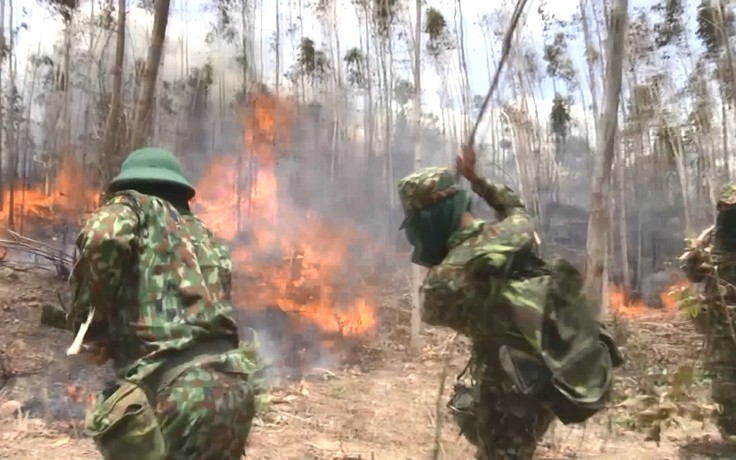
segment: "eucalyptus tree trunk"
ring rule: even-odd
[[[14,188],[14,182],[15,173],[12,168],[12,159],[9,155],[8,151],[3,149],[2,135],[0,135],[0,165],[2,164],[3,154],[8,155],[8,160],[9,169],[8,173],[9,179],[7,182],[8,204],[8,224],[9,228],[14,228],[14,207],[15,203]],[[4,44],[5,40],[5,0],[0,0],[0,39]],[[4,102],[0,96],[0,126],[4,125]],[[3,87],[3,73],[2,58],[0,58],[0,95],[4,89]],[[0,210],[5,202],[0,192]]]
[[[627,194],[626,193],[626,172],[628,152],[627,145],[622,141],[616,142],[616,150],[618,154],[616,160],[616,165],[619,209],[618,220],[621,270],[623,279],[621,285],[623,296],[623,306],[628,305],[631,288],[631,272],[629,258],[628,223],[626,201]],[[620,110],[623,121],[627,119],[627,113],[625,105],[621,104]]]
[[[674,155],[680,185],[684,211],[685,233],[687,237],[695,237],[692,222],[692,214],[691,207],[692,199],[689,184],[687,167],[685,161],[685,155],[681,140],[679,133],[677,133],[672,136],[668,136],[670,148]]]
[[[626,36],[628,17],[628,0],[614,0],[609,26],[605,89],[605,99],[597,136],[597,150],[593,175],[591,205],[587,236],[587,249],[585,269],[585,289],[595,305],[600,305],[604,313],[607,313],[608,302],[604,295],[604,286],[608,283],[604,278],[607,262],[607,242],[610,225],[608,212],[612,166],[615,153],[616,136],[618,128],[618,110],[622,80],[622,71],[624,55],[624,44]]]
[[[281,21],[280,14],[280,4],[281,0],[275,0],[275,7],[276,15],[275,19],[276,25],[276,31],[274,39],[275,57],[275,90],[277,97],[280,93],[280,77],[281,72],[280,68],[281,60],[281,34],[280,25]]]
[[[369,174],[373,174],[374,160],[374,151],[373,147],[374,137],[374,129],[375,123],[374,118],[373,85],[372,80],[371,53],[370,40],[371,42],[370,27],[370,11],[367,4],[364,9],[365,17],[365,60],[366,102],[366,106],[363,110],[365,115],[364,122],[364,136],[366,155],[368,162]]]
[[[159,68],[160,68],[170,8],[170,0],[155,0],[154,21],[148,55],[144,70],[142,91],[136,105],[135,118],[129,148],[134,150],[145,146],[150,130],[152,118],[154,95]]]
[[[597,80],[594,69],[593,54],[593,45],[587,14],[587,0],[580,0],[581,19],[584,37],[586,62],[587,63],[589,84],[592,97],[592,105],[595,127],[597,133],[599,118],[598,97]],[[594,16],[593,21],[597,20]]]
[[[468,136],[470,131],[470,121],[469,116],[470,110],[470,91],[469,76],[465,48],[465,35],[463,19],[463,14],[461,0],[457,0],[455,10],[459,20],[457,25],[458,33],[458,55],[462,87],[461,94],[463,106],[462,112],[463,128],[462,127],[463,136]]]
[[[621,264],[622,275],[623,279],[621,285],[624,296],[624,305],[628,305],[628,297],[630,290],[631,279],[629,259],[628,228],[626,201],[626,160],[627,152],[619,141],[616,145],[619,154],[618,158],[617,177],[619,197],[619,237]]]
[[[346,117],[348,112],[347,107],[348,99],[345,94],[343,81],[342,66],[337,65],[335,73],[333,94],[334,106],[334,112],[331,153],[330,168],[330,173],[331,181],[334,183],[337,174],[337,170],[339,162],[339,144],[340,134],[343,128],[342,120]],[[338,11],[337,4],[338,0],[332,0],[330,22],[332,29],[330,32],[331,37],[330,44],[331,50],[334,44],[334,61],[339,62],[342,58],[340,41],[338,27]]]
[[[723,89],[724,93],[721,98],[721,117],[722,139],[722,157],[723,163],[722,170],[723,172],[721,177],[728,181],[730,176],[729,169],[729,144],[728,140],[729,136],[728,124],[727,93],[728,89]]]
[[[118,0],[115,64],[112,71],[113,79],[113,83],[110,106],[106,122],[105,136],[103,150],[103,172],[104,170],[103,184],[106,184],[118,166],[119,160],[120,148],[116,149],[116,140],[119,139],[118,133],[118,129],[121,112],[122,86],[122,76],[124,63],[126,22],[126,0]]]
[[[723,41],[724,45],[728,68],[728,75],[730,78],[729,86],[735,85],[733,79],[736,78],[731,48],[731,42],[728,33],[730,26],[726,9],[728,1],[719,0],[717,9],[720,22],[719,28],[724,37]],[[730,181],[730,153],[728,149],[728,145],[727,136],[728,138],[726,117],[727,117],[726,107],[722,104],[723,141],[724,149],[723,154],[724,164],[723,169],[727,181]],[[727,87],[723,89],[726,94],[724,98],[727,100],[734,95],[727,93],[734,90]]]
[[[396,205],[396,194],[394,190],[395,184],[393,149],[392,139],[393,135],[393,72],[394,65],[393,58],[393,50],[391,29],[389,28],[388,36],[386,40],[388,55],[384,57],[384,67],[388,68],[387,78],[385,81],[385,93],[386,97],[385,116],[385,150],[387,170],[387,193],[389,197],[389,203],[390,209],[395,209]]]
[[[421,74],[421,38],[422,28],[421,24],[422,14],[422,0],[417,0],[415,5],[416,11],[414,36],[413,75],[414,79],[413,112],[414,169],[418,170],[422,167],[421,142],[421,111],[422,97]],[[419,290],[424,274],[423,267],[412,263],[411,295],[412,305],[411,324],[410,347],[413,352],[419,352],[422,346],[420,337],[421,325],[421,310]]]
[[[17,140],[17,123],[18,123],[15,98],[18,93],[17,72],[17,57],[15,53],[14,24],[14,0],[9,0],[8,4],[9,22],[9,37],[7,50],[8,74],[10,85],[7,92],[7,102],[8,122],[5,127],[6,135],[6,147],[10,156],[11,178],[11,187],[17,191],[20,187],[21,199],[22,203],[24,191],[19,182],[19,168],[23,163],[20,157]],[[20,222],[16,221],[15,223],[19,232],[23,233],[23,211],[20,215],[16,215]]]

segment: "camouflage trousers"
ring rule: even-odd
[[[711,379],[711,390],[712,400],[719,405],[716,423],[723,438],[736,440],[736,342],[728,322],[733,321],[725,316],[722,311],[711,311],[702,315],[708,317],[708,323],[704,331],[707,335],[707,350],[705,354],[706,368]],[[734,315],[736,319],[736,311]]]
[[[462,384],[455,387],[455,394],[450,404],[460,430],[469,442],[477,447],[476,460],[531,460],[539,442],[546,432],[555,416],[548,408],[516,392],[501,368],[493,366],[486,369],[479,383],[472,388]]]
[[[142,387],[125,381],[106,399],[97,404],[88,415],[87,422],[88,431],[106,460],[120,460],[134,458],[138,460],[240,460],[244,454],[245,447],[255,413],[255,398],[252,384],[247,375],[227,372],[217,368],[216,363],[193,364],[153,398],[148,397]]]

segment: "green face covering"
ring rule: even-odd
[[[460,226],[462,215],[467,209],[469,197],[466,191],[462,190],[434,206],[416,212],[406,224],[405,233],[408,241],[414,248],[411,259],[413,263],[427,267],[438,266],[447,255],[448,251],[447,244],[450,237]]]

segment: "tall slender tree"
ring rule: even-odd
[[[618,112],[620,97],[625,42],[628,20],[628,0],[614,0],[608,31],[608,47],[606,55],[606,74],[604,94],[604,104],[597,136],[597,148],[593,175],[591,205],[587,236],[587,251],[585,267],[585,288],[596,305],[601,305],[604,311],[607,309],[606,289],[608,281],[604,277],[607,265],[608,245],[608,237],[610,229],[610,213],[609,208],[612,168],[618,131]]]

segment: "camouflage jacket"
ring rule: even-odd
[[[451,235],[449,253],[442,263],[430,270],[422,287],[424,321],[431,324],[448,326],[471,337],[473,344],[471,374],[475,381],[508,377],[518,391],[527,396],[537,398],[550,407],[563,423],[580,423],[604,408],[612,387],[612,368],[621,364],[622,359],[612,339],[605,334],[597,320],[596,310],[584,294],[582,275],[563,258],[549,263],[538,257],[533,222],[519,197],[508,188],[493,185],[485,181],[473,183],[473,190],[492,206],[501,220],[493,225],[477,220]]]
[[[710,256],[712,251],[711,243],[712,241],[714,226],[706,228],[695,240],[688,241],[686,250],[679,258],[682,263],[681,268],[689,281],[693,283],[701,283],[712,271],[712,261]]]
[[[79,256],[70,276],[70,283],[74,297],[68,317],[75,329],[84,321],[91,307],[95,307],[95,317],[89,331],[88,336],[106,336],[110,341],[113,362],[118,374],[134,381],[142,379],[156,369],[169,351],[186,349],[198,341],[220,337],[230,339],[234,347],[238,346],[238,331],[229,299],[231,262],[225,247],[216,241],[199,219],[182,215],[166,201],[131,191],[123,191],[114,195],[90,216],[77,239]]]
[[[483,198],[496,212],[501,221],[492,224],[477,220],[455,232],[449,239],[449,253],[441,264],[429,270],[420,291],[422,299],[422,318],[428,324],[446,326],[471,337],[475,340],[488,335],[496,335],[488,329],[490,324],[495,324],[494,331],[506,326],[485,316],[493,312],[486,311],[489,297],[501,299],[508,285],[504,275],[515,255],[535,248],[534,223],[519,197],[509,187],[494,185],[484,179],[473,183],[473,191]],[[489,282],[488,278],[478,279],[467,270],[468,263],[478,256],[487,254],[493,253],[490,265],[498,269],[496,282]]]
[[[680,256],[681,268],[690,282],[698,284],[697,297],[703,307],[711,308],[721,305],[723,301],[736,302],[736,254],[720,250],[715,243],[715,226],[711,226],[703,231],[695,240],[689,241],[686,251]]]
[[[718,213],[715,225],[706,229],[694,240],[688,242],[686,251],[678,259],[684,263],[681,267],[689,280],[694,283],[701,283],[700,290],[700,299],[710,301],[727,297],[736,300],[736,254],[731,248],[733,243],[727,243],[736,230],[728,226],[733,226],[732,212],[736,206],[736,182],[731,182],[722,187],[716,206]]]

